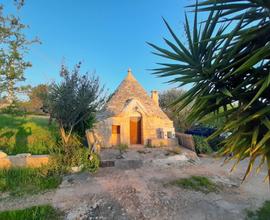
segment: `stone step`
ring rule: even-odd
[[[101,167],[114,167],[120,169],[125,169],[123,170],[130,169],[136,169],[140,168],[143,164],[143,161],[141,160],[132,160],[120,159],[118,160],[102,160],[100,166]]]

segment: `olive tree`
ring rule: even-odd
[[[48,106],[49,112],[53,118],[55,118],[59,125],[61,137],[64,145],[68,144],[72,133],[75,131],[76,127],[79,123],[86,122],[93,117],[93,113],[94,114],[104,105],[105,99],[104,86],[101,85],[99,77],[94,74],[89,75],[88,73],[81,75],[79,73],[81,63],[77,64],[71,72],[68,68],[63,65],[60,73],[63,80],[59,83],[52,83],[49,90],[48,101]]]
[[[187,118],[190,113],[191,105],[189,105],[184,108],[180,111],[177,111],[172,103],[185,93],[185,90],[173,88],[162,92],[159,95],[159,104],[162,109],[174,123],[174,127],[175,127],[177,131],[185,131],[191,127],[193,123],[188,122]]]

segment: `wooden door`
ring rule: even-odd
[[[131,117],[130,120],[130,144],[142,144],[141,137],[141,117]]]
[[[118,125],[112,125],[112,141],[111,141],[113,146],[119,145],[121,141],[120,140],[120,126]]]

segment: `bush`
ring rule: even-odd
[[[120,154],[124,153],[124,151],[125,153],[128,148],[128,145],[127,144],[119,143],[121,144],[117,145],[117,148],[120,152]]]
[[[7,107],[1,110],[1,113],[5,114],[9,114],[13,116],[24,116],[26,115],[26,111],[22,108],[20,108],[18,104],[15,102],[13,103]]]
[[[223,148],[224,144],[221,142],[224,141],[225,138],[220,136],[219,136],[215,138],[213,138],[213,139],[209,141],[209,144],[212,150],[215,152],[219,151]]]
[[[62,219],[62,213],[52,207],[53,206],[47,205],[44,205],[40,206],[32,206],[34,207],[19,210],[15,210],[7,211],[0,212],[0,219],[7,220],[46,220],[50,219],[51,220],[55,220]]]
[[[212,153],[212,150],[208,143],[205,139],[205,137],[193,135],[193,137],[195,144],[195,150],[197,154],[207,154]]]
[[[261,207],[257,210],[256,211],[252,211],[248,210],[247,212],[247,216],[246,219],[249,220],[268,220],[270,215],[270,201],[265,201],[262,207]]]
[[[43,167],[37,169],[31,168],[14,168],[6,170],[0,170],[0,192],[8,192],[14,196],[18,196],[29,193],[35,193],[46,190],[51,189],[57,188],[61,181],[61,177],[51,173],[47,172],[47,169]]]
[[[98,168],[100,163],[100,159],[98,155],[94,153],[90,153],[89,149],[84,147],[81,142],[78,136],[73,136],[70,141],[71,142],[67,145],[63,145],[63,143],[59,141],[59,143],[52,150],[50,154],[51,154],[51,159],[49,165],[49,172],[52,172],[60,174],[70,172],[72,167],[81,167],[82,169],[83,170],[92,172],[96,172]]]

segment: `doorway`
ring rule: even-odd
[[[142,118],[140,117],[130,117],[130,144],[142,144]]]

